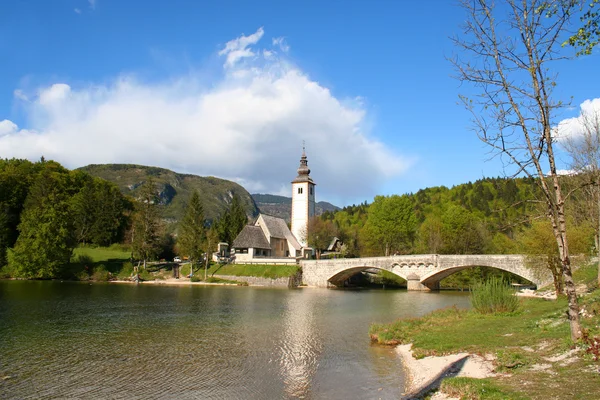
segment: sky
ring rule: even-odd
[[[232,179],[252,193],[290,194],[304,142],[311,174],[317,185],[317,198],[342,206],[372,200],[375,195],[402,194],[433,186],[451,186],[487,177],[504,176],[507,172],[473,132],[469,114],[459,103],[458,94],[470,91],[453,78],[454,70],[447,59],[457,52],[449,38],[459,33],[466,14],[454,1],[333,0],[329,1],[199,1],[35,0],[0,2],[0,158],[54,159],[69,168],[106,163],[129,163],[158,166],[179,172]],[[582,107],[600,107],[599,53],[560,64],[557,93],[571,104],[562,112],[566,125],[575,123]]]

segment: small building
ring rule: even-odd
[[[260,214],[254,225],[246,225],[233,242],[232,249],[234,250],[236,262],[246,262],[260,257],[283,258],[302,256],[302,248],[287,226],[285,220],[276,217]]]

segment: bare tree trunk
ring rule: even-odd
[[[207,269],[208,271],[209,262],[208,251],[206,254],[205,271],[204,276],[204,280],[206,283],[207,277]]]
[[[466,107],[471,111],[478,136],[498,154],[515,167],[514,175],[524,174],[536,179],[547,207],[547,214],[552,226],[569,304],[568,309],[572,340],[577,340],[581,335],[576,291],[572,276],[565,220],[564,200],[558,176],[553,145],[556,139],[553,135],[556,113],[564,104],[551,97],[555,82],[548,64],[566,59],[561,54],[562,37],[579,5],[576,1],[507,0],[496,3],[490,0],[461,0],[462,6],[469,13],[464,28],[464,37],[454,39],[455,45],[467,54],[467,58],[455,57],[452,61],[456,68],[459,81],[471,83],[482,90],[471,98],[460,96]]]
[[[597,281],[599,288],[600,286],[600,183],[597,189],[598,201],[598,230],[596,234],[596,245],[598,270]]]

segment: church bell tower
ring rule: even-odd
[[[291,231],[302,247],[307,247],[307,241],[308,223],[309,219],[315,215],[315,184],[309,175],[310,171],[307,164],[307,159],[304,146],[303,151],[300,161],[300,165],[298,169],[298,176],[292,182],[292,200],[291,223]]]

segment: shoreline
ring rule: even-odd
[[[420,359],[414,358],[412,350],[412,344],[397,345],[395,351],[400,356],[406,374],[405,385],[405,390],[402,398],[408,399],[421,397],[433,390],[438,389],[443,379],[450,377],[467,377],[480,379],[499,375],[494,372],[493,357],[489,355],[485,358],[478,355],[465,352],[443,356],[431,356]],[[452,399],[452,398],[438,391],[431,399]]]
[[[205,282],[201,281],[197,282],[193,282],[186,278],[181,279],[169,278],[170,279],[158,280],[150,280],[138,282],[126,280],[112,280],[106,281],[106,283],[125,284],[139,284],[162,285],[174,286],[189,285],[194,285],[217,286],[243,286],[237,283],[219,282]],[[91,282],[102,282],[100,281],[88,281]]]

